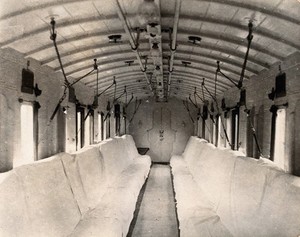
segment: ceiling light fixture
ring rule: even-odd
[[[126,63],[129,67],[130,66],[134,63],[134,60],[129,60],[125,61],[125,65]]]
[[[189,65],[191,65],[191,62],[186,61],[182,61],[182,64],[186,67]]]
[[[201,42],[200,41],[203,39],[201,37],[195,36],[189,36],[188,38],[189,42],[193,44],[197,44]]]
[[[140,26],[144,26],[150,24],[157,24],[159,21],[159,9],[157,5],[154,0],[143,0],[141,4],[139,5],[138,10],[138,20],[140,24]]]
[[[116,34],[118,35],[110,35],[108,36],[109,42],[110,43],[120,43],[121,41],[122,35]]]

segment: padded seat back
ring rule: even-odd
[[[106,189],[107,185],[107,179],[105,175],[104,168],[103,159],[100,153],[98,146],[93,145],[84,148],[68,156],[65,156],[62,158],[65,170],[73,191],[73,192],[82,214],[95,207],[103,195]]]
[[[198,139],[196,137],[192,136],[191,136],[188,141],[184,151],[182,155],[184,158],[186,160],[194,156],[195,154],[195,148],[196,148],[198,143]]]
[[[192,167],[194,162],[199,159],[200,156],[204,150],[203,148],[205,148],[207,143],[208,142],[204,140],[199,138],[193,137],[192,136],[189,142],[188,141],[189,145],[186,151],[184,151],[183,156],[185,161],[187,162],[188,166]]]
[[[300,232],[300,178],[286,174],[271,162],[260,159],[258,160],[252,158],[237,156],[241,153],[225,149],[216,148],[211,144],[200,142],[199,147],[194,149],[193,155],[197,156],[197,159],[189,159],[188,166],[194,178],[198,185],[204,192],[210,201],[213,203],[214,209],[230,232],[235,236],[256,236],[260,237],[267,236],[297,236]]]
[[[122,139],[124,139],[126,145],[126,149],[128,154],[128,157],[132,158],[133,159],[134,159],[140,156],[140,154],[139,154],[132,136],[130,135],[124,135],[123,134]]]
[[[121,137],[115,137],[116,141],[117,139],[117,145],[121,148],[119,149],[123,150],[123,155],[122,159],[125,163],[126,165],[124,166],[128,166],[132,161],[133,163],[134,158],[136,158],[135,154],[132,154],[131,148],[132,150],[131,144],[129,140],[129,136],[127,137],[123,136]]]
[[[123,170],[128,166],[128,163],[125,158],[126,154],[122,148],[122,147],[118,146],[118,142],[117,139],[114,139],[110,138],[99,144],[99,148],[104,160],[104,164],[106,175],[110,176],[110,183],[112,183],[118,175],[120,175]]]
[[[79,174],[82,184],[84,192],[87,198],[88,206],[89,208],[93,208],[97,205],[99,201],[106,191],[109,179],[105,171],[105,167],[103,157],[99,150],[99,146],[92,146],[81,150],[72,155],[75,156]]]
[[[30,236],[30,221],[27,214],[27,208],[25,199],[25,195],[22,184],[19,178],[16,174],[14,170],[1,174],[0,175],[0,236]]]
[[[26,209],[32,230],[31,234],[27,236],[45,236],[49,237],[66,236],[71,232],[79,221],[81,217],[80,211],[72,192],[69,182],[65,174],[64,168],[60,157],[67,155],[66,153],[61,153],[50,158],[16,168],[15,172],[19,178],[25,197]]]

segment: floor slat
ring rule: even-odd
[[[132,237],[178,237],[178,228],[176,214],[172,184],[170,172],[170,167],[167,165],[154,164],[151,169],[141,204],[139,208],[137,218],[131,234],[129,235]]]

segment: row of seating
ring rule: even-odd
[[[172,170],[174,189],[181,237],[217,237],[233,236],[240,237],[254,236],[259,237],[295,237],[300,236],[300,178],[287,174],[278,168],[270,161],[266,159],[255,159],[243,156],[241,153],[227,149],[220,149],[202,139],[195,137],[191,137],[182,155],[172,157],[170,163]]]
[[[73,154],[61,153],[49,158],[16,168],[6,173],[0,174],[0,237],[7,237],[19,236],[56,237],[65,236],[80,237],[91,236],[116,237],[126,236],[134,213],[137,199],[140,191],[148,175],[152,161],[148,155],[142,156],[138,154],[135,144],[131,136],[125,135],[121,137],[108,139],[98,144],[87,147]]]

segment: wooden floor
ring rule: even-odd
[[[142,198],[137,210],[137,217],[134,221],[134,225],[127,236],[134,237],[178,237],[178,228],[172,184],[170,172],[170,167],[167,165],[154,164],[151,169],[149,177],[147,182],[145,186],[144,193],[141,194]]]

